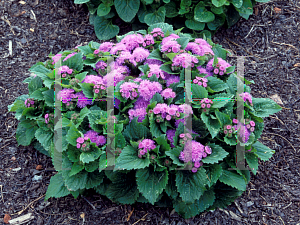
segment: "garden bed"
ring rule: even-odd
[[[97,41],[92,26],[88,25],[88,17],[86,8],[73,4],[72,0],[58,1],[54,0],[44,1],[0,1],[1,23],[0,54],[0,92],[1,98],[0,123],[0,192],[0,219],[9,214],[13,219],[31,212],[34,217],[28,224],[98,224],[133,224],[139,220],[138,224],[280,224],[298,224],[300,219],[299,213],[300,198],[299,183],[300,103],[299,86],[300,56],[299,27],[300,6],[295,5],[294,1],[273,1],[256,7],[255,14],[248,21],[242,20],[229,30],[222,29],[213,37],[213,41],[232,51],[236,55],[245,55],[245,75],[248,80],[254,80],[255,84],[251,85],[253,97],[274,98],[285,108],[277,114],[265,119],[265,129],[260,141],[276,151],[269,162],[261,162],[256,176],[251,175],[251,180],[245,193],[226,209],[203,213],[189,220],[184,220],[170,209],[155,207],[149,204],[139,204],[123,206],[115,204],[106,198],[94,193],[76,200],[71,196],[58,199],[49,199],[45,204],[41,196],[45,194],[50,178],[53,174],[51,159],[39,153],[31,147],[18,146],[14,135],[17,123],[12,114],[7,112],[7,107],[18,96],[27,92],[26,85],[21,82],[29,75],[28,69],[38,61],[45,61],[49,51],[56,53],[93,40]],[[124,33],[130,31],[130,27],[119,23]],[[9,41],[12,41],[12,56],[9,51]],[[42,176],[40,181],[32,181],[38,176]]]

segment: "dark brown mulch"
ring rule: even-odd
[[[50,178],[54,173],[46,168],[52,168],[51,160],[30,147],[17,146],[15,135],[17,123],[12,114],[7,112],[7,106],[12,103],[17,96],[27,93],[26,85],[21,83],[29,74],[27,70],[38,61],[45,61],[50,51],[54,53],[71,48],[79,44],[85,44],[92,40],[97,41],[93,28],[88,23],[88,13],[84,6],[73,5],[72,0],[26,0],[24,5],[15,0],[0,0],[0,99],[0,192],[0,223],[5,214],[10,214],[12,218],[17,218],[20,211],[25,209],[20,216],[31,212],[35,218],[26,224],[167,224],[175,225],[194,224],[296,224],[300,225],[300,201],[299,180],[300,106],[299,84],[300,64],[300,38],[300,7],[294,0],[284,1],[276,0],[256,6],[256,14],[247,21],[243,19],[231,29],[221,29],[213,40],[231,51],[236,55],[245,56],[245,77],[256,82],[251,86],[254,97],[271,97],[277,94],[284,107],[282,111],[265,119],[265,128],[261,141],[276,152],[269,162],[261,162],[257,176],[252,176],[246,192],[225,210],[216,210],[212,212],[207,212],[185,221],[170,209],[155,207],[149,204],[121,205],[114,204],[109,200],[94,193],[76,200],[69,196],[59,199],[51,199],[45,203],[42,196],[45,194]],[[8,52],[9,41],[12,41],[12,57]],[[33,181],[34,175],[41,176],[42,181]],[[43,170],[36,170],[36,165],[42,165]],[[132,215],[127,222],[128,216],[133,209]]]

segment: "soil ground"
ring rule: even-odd
[[[12,113],[8,113],[7,108],[19,95],[27,93],[27,86],[21,82],[29,75],[28,69],[38,61],[45,61],[50,51],[54,53],[87,43],[92,40],[97,41],[93,28],[88,22],[88,11],[84,6],[74,5],[73,0],[0,0],[0,147],[0,221],[2,225],[5,214],[9,214],[13,219],[31,212],[34,217],[28,224],[149,224],[183,225],[188,224],[237,224],[266,225],[283,224],[300,225],[300,192],[299,187],[300,157],[300,93],[299,89],[300,77],[300,4],[293,0],[275,0],[255,6],[254,15],[247,20],[242,19],[230,29],[220,29],[214,37],[213,41],[232,51],[235,56],[245,56],[245,78],[256,81],[251,86],[254,97],[271,97],[280,103],[284,110],[265,119],[265,128],[260,141],[276,151],[269,162],[260,162],[259,170],[256,176],[251,175],[251,181],[245,193],[226,209],[206,212],[186,221],[170,208],[159,208],[148,204],[118,205],[95,193],[75,199],[71,196],[43,201],[50,178],[55,173],[50,169],[53,167],[50,159],[29,147],[18,146],[15,137],[17,122]],[[42,176],[42,181],[32,181],[34,175]],[[12,41],[12,54],[9,53],[9,41]],[[41,165],[43,170],[36,170],[37,165]],[[124,27],[123,32],[127,32],[129,27]],[[230,61],[234,62],[236,58],[232,57]]]

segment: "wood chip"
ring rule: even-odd
[[[283,103],[281,99],[278,95],[279,94],[275,94],[269,97],[276,102],[278,104],[283,105]]]
[[[27,223],[35,218],[34,217],[33,215],[32,217],[32,213],[28,213],[28,214],[21,216],[17,218],[13,219],[9,221],[9,224],[14,225],[18,225],[22,224]]]
[[[43,169],[42,165],[37,165],[36,168],[36,170],[42,170]]]
[[[102,211],[102,214],[106,214],[111,212],[117,209],[119,207],[112,207],[110,208],[109,208],[105,210]]]
[[[9,224],[9,220],[11,220],[11,218],[9,214],[5,214],[3,221],[5,224]]]
[[[275,13],[280,13],[281,11],[281,9],[277,7],[274,8]]]
[[[34,32],[34,29],[32,28],[29,29],[31,30],[29,31]]]
[[[300,67],[300,63],[297,63],[293,66],[296,67]]]
[[[24,1],[19,1],[20,4],[25,5],[27,3]]]

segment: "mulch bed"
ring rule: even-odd
[[[85,6],[74,5],[72,0],[26,0],[22,3],[18,0],[0,0],[0,126],[0,223],[4,224],[2,218],[8,213],[12,219],[31,213],[33,217],[27,224],[167,224],[175,225],[194,224],[249,224],[253,225],[278,224],[300,225],[300,193],[299,189],[300,169],[299,147],[300,139],[300,93],[299,89],[300,77],[300,5],[296,5],[297,1],[292,0],[286,1],[275,0],[268,3],[258,4],[254,9],[255,14],[247,20],[242,19],[234,26],[227,30],[221,28],[212,40],[222,45],[236,56],[245,56],[245,77],[256,82],[251,85],[253,97],[272,97],[284,107],[282,111],[265,119],[265,128],[260,141],[276,151],[270,161],[266,162],[261,161],[257,175],[251,175],[251,181],[245,193],[226,209],[206,212],[188,220],[182,218],[170,208],[159,208],[149,204],[117,205],[106,198],[91,192],[88,196],[75,199],[71,196],[58,199],[50,199],[45,203],[43,198],[53,172],[51,160],[30,147],[18,146],[15,137],[17,122],[12,113],[8,113],[7,108],[19,95],[27,93],[27,86],[21,82],[29,75],[28,69],[38,61],[45,61],[50,51],[54,53],[97,40],[92,27],[88,21],[88,12]],[[128,27],[124,26],[123,33],[129,32]],[[10,40],[12,44],[12,55],[9,51]],[[42,180],[34,181],[39,175]],[[231,61],[237,61],[234,56]],[[36,168],[39,164],[43,168]]]

